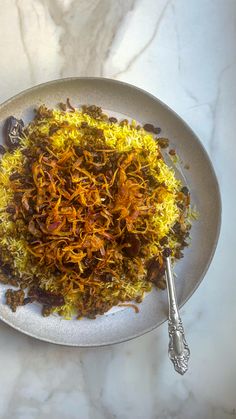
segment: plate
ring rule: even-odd
[[[184,304],[197,288],[206,273],[216,248],[220,228],[221,212],[221,205],[219,189],[215,173],[208,156],[201,143],[194,133],[179,116],[163,103],[152,95],[134,86],[118,81],[101,78],[68,78],[45,83],[25,91],[12,98],[0,106],[0,133],[5,119],[11,115],[21,118],[27,123],[33,116],[33,109],[44,103],[50,107],[54,107],[68,97],[75,106],[82,104],[95,104],[108,111],[110,115],[119,115],[123,118],[131,118],[143,123],[151,123],[162,128],[162,136],[169,138],[171,143],[185,164],[189,164],[189,170],[183,169],[184,175],[191,192],[192,201],[200,215],[199,220],[194,223],[191,232],[192,241],[190,247],[186,249],[184,258],[176,264],[175,271],[177,275],[176,282],[177,295],[180,306]],[[89,347],[113,344],[137,337],[155,328],[167,319],[168,308],[166,291],[154,290],[146,296],[144,300],[139,306],[140,311],[137,315],[133,309],[112,310],[103,316],[99,316],[94,320],[85,319],[79,320],[65,320],[55,315],[45,318],[40,315],[40,307],[35,304],[29,305],[19,308],[15,314],[4,303],[4,294],[7,286],[0,285],[0,319],[21,332],[42,340],[58,344],[74,346]]]

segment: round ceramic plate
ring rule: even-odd
[[[27,123],[33,116],[33,109],[42,104],[53,107],[69,98],[75,106],[82,104],[95,104],[102,107],[111,115],[116,115],[135,119],[141,123],[151,123],[162,128],[162,136],[169,138],[171,143],[183,160],[183,164],[190,165],[188,170],[183,169],[184,175],[191,192],[192,201],[200,215],[199,220],[194,223],[191,232],[192,241],[190,247],[185,250],[184,258],[176,264],[175,271],[177,275],[176,283],[177,295],[180,306],[193,294],[206,272],[214,253],[219,235],[221,212],[221,205],[218,185],[214,170],[204,148],[192,130],[169,108],[156,98],[142,90],[128,84],[112,80],[100,78],[74,78],[55,81],[40,85],[26,91],[12,98],[0,106],[0,133],[5,119],[11,115],[21,118]],[[20,331],[37,338],[54,343],[75,346],[98,346],[121,342],[141,335],[155,328],[167,319],[168,308],[166,291],[160,291],[154,290],[146,296],[144,300],[139,306],[140,311],[137,315],[131,308],[124,308],[120,310],[112,310],[103,316],[99,316],[94,320],[85,319],[79,320],[65,320],[55,315],[45,318],[40,315],[40,307],[36,303],[19,308],[15,314],[4,303],[4,295],[6,286],[0,285],[0,318],[5,322]]]

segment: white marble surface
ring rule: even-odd
[[[1,0],[0,27],[0,102],[23,89],[48,80],[67,76],[100,75],[130,82],[151,92],[167,103],[185,119],[200,137],[211,157],[218,175],[223,199],[223,223],[219,245],[213,262],[201,286],[181,311],[192,353],[189,373],[183,377],[176,375],[166,355],[168,339],[165,324],[157,330],[131,342],[107,348],[82,350],[59,347],[37,341],[22,335],[2,323],[0,325],[0,417],[6,419],[176,419],[226,419],[236,416],[236,282],[233,262],[235,257],[236,197],[235,191],[236,115],[236,0]]]

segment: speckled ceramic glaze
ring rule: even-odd
[[[186,179],[191,191],[192,202],[196,207],[200,215],[199,220],[195,222],[191,231],[192,240],[191,245],[185,252],[185,257],[176,264],[175,271],[177,275],[176,285],[179,304],[183,305],[199,285],[207,270],[216,248],[220,227],[221,207],[219,190],[217,180],[211,163],[203,147],[197,137],[179,116],[156,98],[142,90],[128,84],[112,80],[100,78],[74,78],[55,81],[34,87],[14,97],[0,106],[0,126],[1,132],[4,119],[10,115],[22,118],[27,122],[33,117],[33,109],[41,104],[53,107],[68,97],[75,106],[82,104],[95,104],[105,109],[112,115],[121,114],[125,117],[133,118],[143,123],[148,122],[161,127],[163,136],[169,137],[171,143],[183,160],[183,165],[188,164],[190,169],[183,169]],[[140,311],[137,315],[131,308],[112,311],[93,320],[85,319],[68,321],[55,316],[43,318],[40,313],[40,307],[34,304],[19,308],[15,314],[4,303],[4,295],[6,286],[0,285],[0,318],[5,322],[20,331],[37,338],[57,344],[76,346],[95,346],[106,345],[121,342],[141,335],[155,328],[168,318],[167,293],[154,290],[148,294],[140,305]]]

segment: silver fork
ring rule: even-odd
[[[190,351],[185,338],[183,324],[179,312],[176,295],[175,288],[174,278],[172,272],[170,258],[170,249],[164,249],[164,255],[166,262],[166,269],[165,273],[167,286],[169,306],[168,328],[169,338],[169,346],[168,353],[169,357],[173,364],[175,369],[179,374],[183,375],[188,369],[188,362],[190,355]]]

